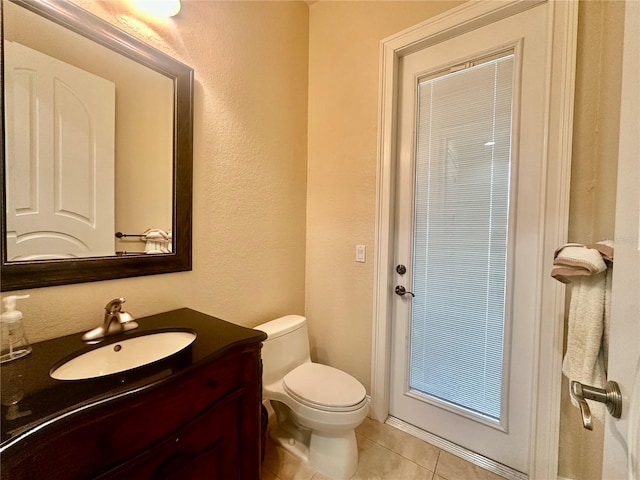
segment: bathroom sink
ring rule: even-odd
[[[100,347],[74,357],[53,368],[49,375],[53,378],[59,380],[76,380],[96,378],[130,370],[161,360],[179,352],[189,346],[196,338],[196,333],[191,331],[170,331],[153,333],[129,338]]]

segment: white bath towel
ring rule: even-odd
[[[606,382],[602,344],[604,333],[604,316],[606,273],[602,272],[591,276],[578,276],[573,278],[568,324],[567,346],[562,369],[563,373],[570,381],[574,380],[586,385],[603,388]],[[591,414],[600,421],[604,421],[604,405],[590,402]],[[578,403],[572,400],[577,407]]]
[[[568,379],[599,388],[603,388],[606,382],[606,370],[610,292],[611,278],[610,270],[604,260],[602,248],[591,248],[581,245],[571,244],[562,247],[556,251],[552,276],[562,282],[572,284],[568,324],[567,347],[563,363],[563,373]],[[604,422],[605,407],[603,403],[589,402],[591,412],[594,418]],[[612,260],[613,252],[611,247],[610,257],[608,249],[605,255],[606,260]],[[578,407],[578,403],[572,399],[573,404]]]
[[[611,314],[612,279],[613,275],[612,266],[609,266],[606,273],[604,307],[604,322],[602,346],[604,367],[606,376],[608,370],[608,355],[609,337]]]
[[[609,334],[611,314],[611,306],[612,284],[613,273],[614,247],[613,241],[609,240],[604,240],[588,246],[599,251],[607,267],[605,284],[604,311],[604,321],[602,345],[603,358],[605,373],[607,373],[608,363],[608,356]]]

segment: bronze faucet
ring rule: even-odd
[[[82,340],[90,343],[94,343],[108,336],[137,328],[138,326],[131,314],[122,310],[122,304],[125,303],[125,298],[121,297],[111,300],[105,307],[105,317],[102,325],[87,332],[82,336]]]

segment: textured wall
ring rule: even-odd
[[[307,202],[306,314],[310,323],[313,353],[318,360],[348,371],[369,388],[371,367],[373,264],[376,192],[378,92],[380,40],[456,6],[457,2],[320,2],[310,5],[308,197]],[[354,262],[356,244],[367,245],[367,263]]]
[[[614,232],[615,200],[619,130],[621,69],[624,22],[624,2],[584,1],[579,6],[578,61],[576,76],[576,89],[569,234],[569,241],[588,244],[600,240],[613,238]],[[563,380],[561,408],[559,475],[564,478],[594,480],[601,478],[603,437],[604,431],[602,423],[595,420],[593,432],[582,428],[579,410],[571,404],[567,379]]]
[[[186,306],[241,324],[252,326],[283,314],[304,312],[305,203],[307,98],[308,7],[302,2],[224,2],[183,1],[182,13],[172,19],[159,21],[145,19],[130,11],[128,2],[98,2],[78,0],[82,6],[195,69],[194,177],[193,222],[194,226],[193,271],[188,272],[29,290],[31,298],[21,302],[28,336],[32,342],[87,329],[98,324],[102,318],[102,307],[113,297],[126,296],[128,308],[136,317]]]

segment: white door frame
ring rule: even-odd
[[[564,288],[549,275],[554,250],[567,239],[573,112],[577,35],[578,2],[535,0],[513,0],[501,2],[484,0],[477,2],[471,1],[381,41],[380,53],[379,132],[376,208],[376,239],[374,263],[374,293],[372,343],[371,416],[380,421],[386,421],[389,413],[391,346],[392,269],[395,261],[393,257],[394,209],[398,59],[415,51],[545,3],[548,9],[548,35],[551,48],[547,60],[548,76],[551,80],[545,92],[545,124],[546,150],[543,197],[538,200],[544,207],[544,218],[539,218],[539,227],[543,234],[539,243],[538,282],[535,294],[537,299],[534,378],[531,418],[530,478],[556,478],[558,458],[562,349],[564,326]]]

